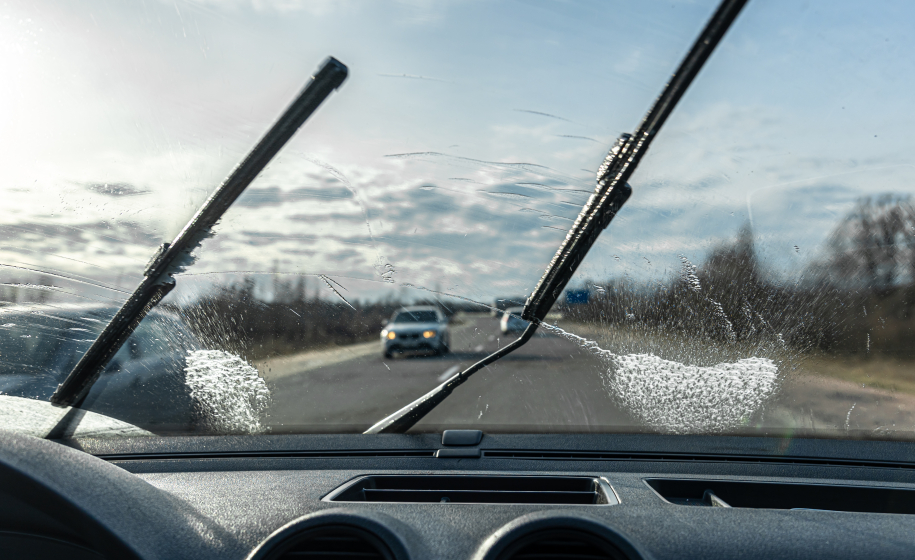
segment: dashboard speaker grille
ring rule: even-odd
[[[389,548],[377,537],[368,531],[344,525],[330,525],[306,530],[282,543],[266,558],[270,560],[392,560],[395,558]]]
[[[508,547],[499,555],[498,560],[627,560],[627,556],[611,543],[600,537],[584,531],[565,529],[552,529],[537,532],[522,538]]]

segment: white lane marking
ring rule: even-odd
[[[438,379],[439,383],[444,381],[452,376],[460,370],[460,366],[454,365],[439,376]]]

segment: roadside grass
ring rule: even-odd
[[[868,357],[829,355],[818,351],[800,352],[773,342],[761,344],[734,343],[728,344],[690,337],[681,333],[615,325],[602,325],[562,320],[555,324],[569,332],[596,341],[601,348],[620,354],[639,353],[650,353],[666,359],[702,366],[753,356],[770,358],[779,363],[783,370],[788,369],[790,377],[811,376],[843,380],[862,386],[915,395],[915,360],[883,354],[872,355]]]
[[[799,368],[799,374],[832,378],[848,381],[868,387],[915,395],[915,361],[888,357],[878,356],[867,359],[848,357],[839,357],[820,355],[807,356]]]

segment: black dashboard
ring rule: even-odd
[[[894,442],[732,437],[683,437],[640,435],[485,435],[476,446],[443,446],[441,434],[393,435],[333,435],[155,438],[49,441],[4,432],[0,441],[0,545],[6,558],[211,558],[246,559],[339,558],[441,559],[626,558],[912,558],[915,554],[915,455],[910,444]]]

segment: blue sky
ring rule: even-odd
[[[272,270],[340,277],[358,295],[418,285],[476,299],[530,291],[593,186],[594,172],[616,136],[633,130],[714,8],[714,2],[323,2],[220,0],[196,2],[0,2],[0,72],[13,78],[0,83],[0,189],[2,193],[0,262],[131,287],[155,245],[172,237],[285,107],[324,57],[334,55],[349,66],[352,74],[241,199],[200,252],[194,273]],[[648,281],[675,273],[681,253],[695,262],[751,219],[765,264],[780,275],[797,274],[815,255],[832,226],[862,194],[913,191],[913,35],[908,32],[915,8],[908,2],[791,2],[750,2],[667,124],[631,181],[635,194],[583,265],[578,279],[628,275]],[[184,284],[202,289],[226,275],[189,277]],[[6,268],[4,282],[23,278],[22,268]]]

